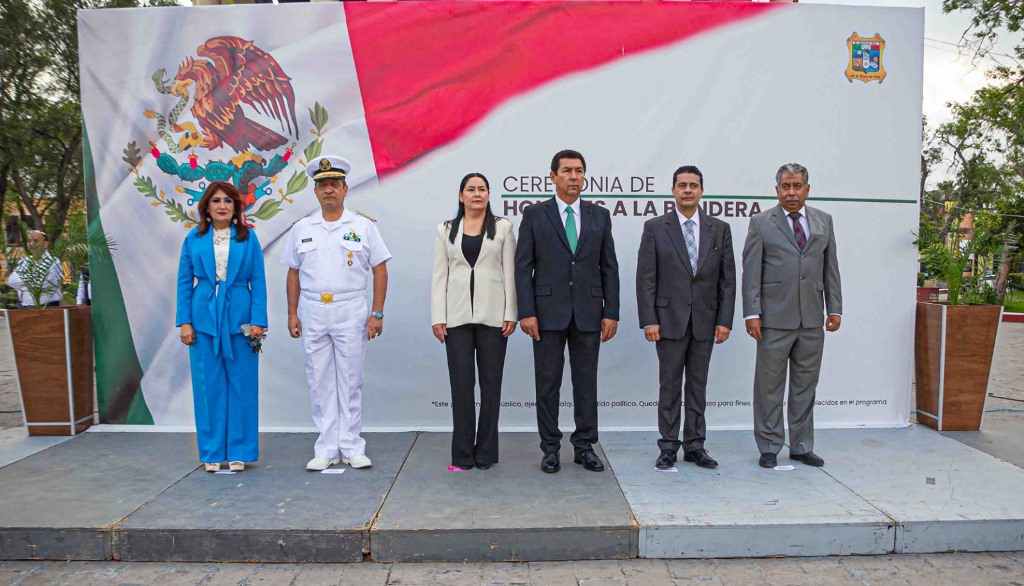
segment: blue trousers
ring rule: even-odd
[[[258,356],[248,344],[248,338],[242,335],[230,335],[233,359],[214,355],[214,341],[211,335],[195,332],[195,341],[190,348],[190,359],[198,448],[200,461],[209,463],[228,461],[254,462],[258,460]]]

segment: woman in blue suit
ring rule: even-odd
[[[182,246],[177,283],[176,325],[180,326],[181,341],[189,347],[199,456],[208,472],[217,472],[225,460],[232,471],[243,471],[246,463],[258,460],[258,344],[267,328],[266,291],[263,253],[256,235],[245,225],[240,194],[230,182],[211,182],[198,203],[199,225],[187,235]]]

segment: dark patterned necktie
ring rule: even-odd
[[[797,212],[793,212],[788,214],[792,220],[794,233],[797,245],[800,250],[803,250],[806,244],[806,235],[799,220],[801,215]]]

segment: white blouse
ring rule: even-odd
[[[216,264],[216,277],[218,281],[226,281],[231,232],[231,228],[229,227],[220,230],[214,229],[213,234],[215,262]]]

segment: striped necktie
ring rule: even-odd
[[[794,235],[799,249],[803,250],[806,244],[806,235],[800,222],[800,216],[799,212],[793,212],[788,214],[792,220]]]
[[[695,235],[694,228],[695,223],[692,219],[688,219],[684,224],[684,238],[691,265],[692,272],[695,276],[697,270],[698,252]]]

